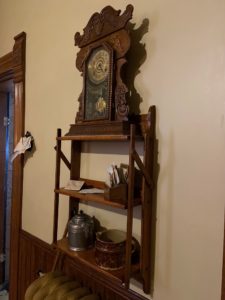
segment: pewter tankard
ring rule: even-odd
[[[74,251],[79,251],[87,249],[93,246],[94,242],[94,222],[93,218],[86,214],[82,211],[80,211],[80,213],[74,215],[74,217],[69,221],[68,226],[68,234],[69,248]]]

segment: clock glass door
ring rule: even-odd
[[[110,116],[110,112],[111,88],[110,88],[112,80],[111,62],[111,54],[109,50],[104,47],[98,47],[91,52],[86,62],[85,75],[85,82],[84,105],[84,119],[88,121],[95,120],[108,120]]]

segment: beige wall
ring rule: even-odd
[[[134,0],[130,1],[135,7],[133,20],[137,29],[145,18],[150,20],[149,31],[143,38],[148,56],[135,80],[136,88],[143,98],[141,105],[142,112],[146,112],[149,106],[153,104],[157,106],[157,136],[159,143],[158,161],[160,166],[158,185],[158,198],[154,295],[153,300],[220,300],[225,186],[225,39],[225,2],[221,0]],[[53,149],[55,142],[56,128],[62,128],[64,134],[73,122],[77,108],[77,99],[81,89],[81,78],[74,66],[77,49],[73,44],[74,32],[82,30],[91,14],[107,5],[107,1],[38,0],[0,1],[0,57],[12,49],[13,37],[22,31],[27,32],[26,113],[26,129],[32,132],[37,148],[32,158],[27,161],[25,166],[23,208],[23,229],[51,243],[53,211],[53,198],[55,153]],[[93,145],[96,154],[83,157],[83,175],[103,179],[104,169],[111,160],[126,161],[127,157],[123,155],[114,157],[98,154],[98,145]],[[104,211],[93,206],[87,210],[98,217],[106,227],[114,226],[114,219],[120,228],[126,224],[124,217],[108,210]],[[66,217],[67,200],[62,198],[61,207],[60,227],[62,231]],[[124,9],[129,2],[122,0],[113,0],[113,7]],[[138,217],[135,221],[135,235],[138,236],[140,223]],[[62,182],[66,181],[68,174],[63,170]],[[65,151],[68,152],[69,146],[65,145]]]

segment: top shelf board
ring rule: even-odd
[[[57,137],[57,140],[67,140],[72,141],[70,140],[87,141],[126,141],[130,139],[130,136],[128,135],[75,135],[71,136],[67,136]]]

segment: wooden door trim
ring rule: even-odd
[[[0,82],[12,79],[13,77],[13,73],[12,62],[13,56],[12,52],[11,52],[1,57],[0,58]]]
[[[14,102],[15,100],[14,109],[14,147],[24,134],[25,114],[25,62],[26,40],[26,34],[23,32],[14,37],[14,44],[12,52],[11,52],[0,58],[0,82],[3,81],[13,79],[14,85]],[[9,299],[12,300],[17,300],[18,280],[19,258],[19,236],[21,228],[22,204],[23,180],[23,156],[18,156],[14,161],[13,165],[12,184],[11,220],[10,253],[10,267],[9,278],[10,282]]]
[[[5,220],[4,216],[6,215],[6,191],[5,187],[6,183],[6,175],[7,171],[6,158],[6,154],[7,134],[7,130],[5,125],[3,121],[5,117],[8,117],[8,97],[7,92],[3,92],[1,88],[0,95],[0,122],[1,120],[0,127],[0,179],[1,177],[0,184],[0,253],[4,253],[5,249],[5,233],[6,231]],[[5,276],[5,262],[1,262],[3,263],[0,263],[0,285],[1,287],[4,282]]]

